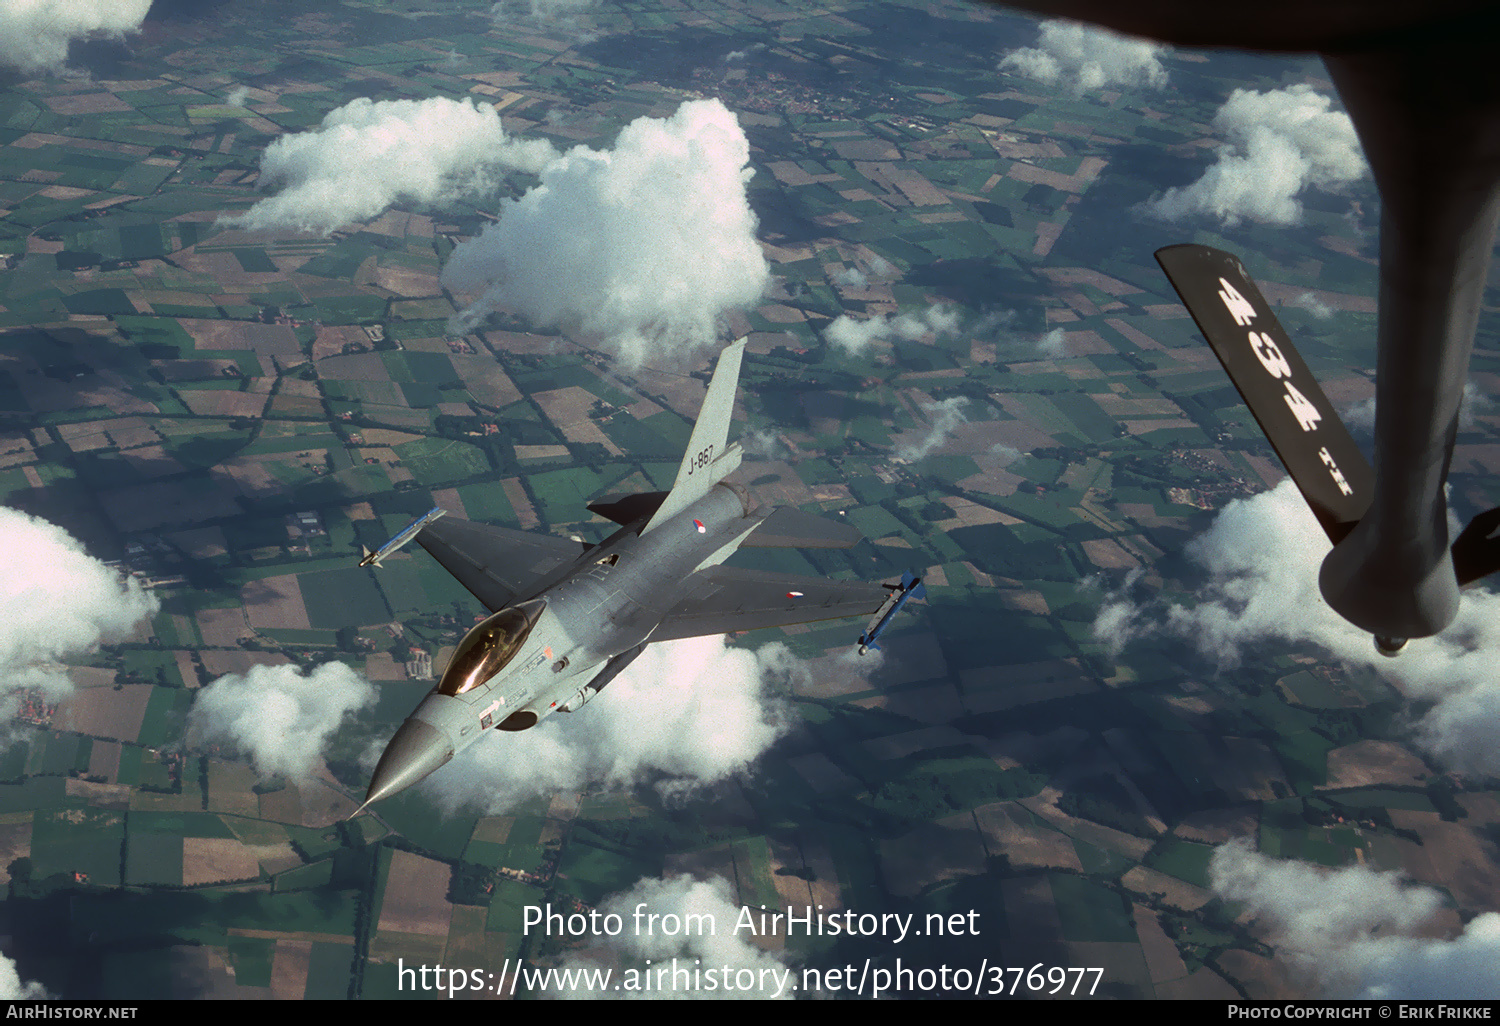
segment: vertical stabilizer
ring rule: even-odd
[[[671,490],[642,533],[646,533],[706,495],[713,485],[738,468],[742,457],[740,445],[727,443],[745,341],[741,339],[724,348],[717,364],[686,452]]]

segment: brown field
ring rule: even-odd
[[[1417,831],[1425,843],[1419,846],[1400,838],[1388,838],[1400,854],[1403,866],[1416,879],[1447,888],[1461,908],[1476,911],[1500,908],[1500,868],[1493,856],[1495,843],[1480,833],[1496,821],[1482,822],[1473,811],[1469,818],[1455,822],[1443,821],[1438,814],[1392,809],[1388,811],[1395,826]]]
[[[183,885],[188,886],[217,882],[225,882],[259,878],[259,862],[255,854],[238,840],[231,838],[204,838],[184,837],[183,842]]]
[[[1082,545],[1091,562],[1102,569],[1130,569],[1140,565],[1139,559],[1125,549],[1117,542],[1112,539],[1083,540]]]
[[[0,824],[0,884],[8,884],[11,880],[7,869],[13,861],[20,858],[30,858],[33,825],[28,811],[26,822]]]
[[[1212,893],[1171,876],[1143,866],[1137,866],[1122,877],[1121,884],[1133,891],[1152,896],[1166,904],[1185,911],[1197,910],[1213,898]]]
[[[1138,903],[1133,906],[1134,921],[1153,986],[1187,977],[1187,970],[1175,944],[1163,930],[1156,912]]]
[[[484,908],[454,905],[449,925],[447,945],[442,956],[444,963],[452,966],[475,967],[483,965],[485,958],[485,926],[488,910]]]
[[[216,389],[196,389],[181,388],[177,394],[193,413],[200,416],[255,417],[262,416],[268,397],[263,394]]]
[[[1395,741],[1363,740],[1331,751],[1327,755],[1328,781],[1324,788],[1344,788],[1383,785],[1408,785],[1425,781],[1431,774],[1423,760]]]
[[[61,702],[54,720],[54,728],[133,743],[139,734],[151,689],[150,685],[124,685],[120,690],[96,688],[76,691]]]
[[[804,864],[814,877],[809,883],[812,904],[816,907],[820,905],[827,911],[841,910],[844,906],[840,889],[837,868],[830,851],[822,841],[813,839],[804,834],[800,839],[800,848]]]
[[[1055,804],[1061,791],[1050,784],[1034,797],[1020,800],[1021,804],[1069,836],[1103,848],[1119,852],[1136,861],[1141,860],[1153,845],[1154,841],[1085,820],[1072,817],[1058,809]]]
[[[124,112],[133,112],[134,108],[108,91],[84,95],[67,95],[47,97],[43,100],[54,113],[67,116]]]
[[[272,964],[270,990],[273,998],[283,1000],[301,1000],[305,994],[309,973],[310,956],[313,942],[281,938],[276,940]]]
[[[541,406],[546,416],[567,440],[583,444],[592,443],[602,444],[611,455],[621,455],[621,451],[587,415],[597,398],[581,387],[574,386],[567,388],[533,394],[532,398]]]
[[[242,589],[242,602],[250,622],[255,628],[310,629],[310,624],[296,574],[290,574],[251,582]]]
[[[782,906],[795,906],[800,913],[803,906],[818,904],[813,900],[811,885],[799,875],[805,866],[799,846],[773,838],[767,838],[770,851],[770,877],[777,891]]]
[[[1191,813],[1182,819],[1173,831],[1176,835],[1185,839],[1212,844],[1221,844],[1237,838],[1247,837],[1254,838],[1257,832],[1259,823],[1259,807],[1254,805],[1242,805]]]
[[[1037,824],[1028,810],[1008,801],[979,807],[973,811],[989,856],[1005,856],[1012,869],[1047,868],[1066,868],[1082,872],[1082,867],[1072,840],[1055,829]]]
[[[1043,875],[1004,879],[1001,884],[1007,922],[1012,938],[1042,941],[1059,941],[1062,936],[1062,927],[1048,879]]]
[[[324,379],[337,380],[390,382],[390,376],[379,354],[371,352],[358,354],[329,356],[319,361],[318,372]]]
[[[1232,949],[1220,955],[1218,961],[1229,977],[1239,983],[1251,999],[1296,999],[1315,992],[1311,982],[1293,975],[1291,967],[1282,960],[1269,959],[1241,949]]]
[[[733,892],[735,878],[734,861],[730,845],[726,843],[692,852],[665,856],[663,877],[677,874],[690,876],[702,880],[723,879],[729,882]]]
[[[232,647],[237,645],[240,638],[253,633],[247,622],[243,608],[231,608],[227,609],[204,609],[197,612],[199,631],[206,646]],[[204,652],[205,660],[210,653]]]
[[[452,873],[447,864],[400,850],[393,852],[377,927],[378,932],[390,931],[431,936],[446,936],[451,915],[451,906],[445,897]]]

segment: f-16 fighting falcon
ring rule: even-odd
[[[856,530],[790,508],[758,509],[742,486],[724,480],[742,461],[740,444],[726,445],[744,346],[743,339],[725,348],[719,360],[671,491],[602,497],[587,508],[623,526],[597,545],[464,521],[431,511],[360,562],[376,565],[413,538],[493,613],[463,637],[436,687],[397,731],[380,758],[361,809],[414,785],[492,729],[521,732],[555,711],[574,712],[597,695],[652,642],[874,614],[859,643],[870,648],[907,597],[920,597],[920,579],[908,573],[899,585],[831,581],[722,566],[739,547],[849,548],[862,538]]]

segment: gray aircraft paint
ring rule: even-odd
[[[380,759],[361,809],[425,778],[490,729],[527,729],[557,710],[572,711],[586,703],[659,632],[670,639],[870,614],[888,600],[882,585],[758,573],[719,566],[765,522],[779,524],[769,544],[848,547],[858,539],[857,532],[795,513],[772,519],[777,511],[757,509],[745,489],[721,479],[739,465],[741,452],[727,441],[744,340],[727,347],[717,366],[671,493],[631,506],[638,515],[595,547],[432,516],[414,538],[497,614],[470,631],[471,639],[506,610],[542,608],[518,650],[488,680],[461,693],[446,694],[456,657],[439,683],[399,729]],[[513,567],[518,561],[529,567],[521,584]]]

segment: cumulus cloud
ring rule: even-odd
[[[1269,492],[1228,504],[1204,534],[1190,544],[1186,553],[1210,574],[1193,606],[1134,601],[1126,591],[1107,595],[1094,624],[1094,637],[1116,651],[1142,637],[1164,634],[1186,638],[1206,657],[1224,666],[1237,665],[1247,647],[1262,641],[1316,644],[1344,663],[1370,667],[1390,680],[1410,699],[1435,703],[1415,724],[1416,741],[1455,770],[1500,774],[1500,596],[1478,587],[1465,590],[1454,625],[1436,638],[1413,640],[1396,660],[1378,656],[1368,635],[1340,617],[1322,599],[1317,582],[1319,567],[1331,545],[1289,478]]]
[[[833,282],[838,285],[859,289],[867,288],[868,282],[867,276],[856,267],[850,267],[843,270],[833,277]]]
[[[1162,88],[1166,83],[1167,74],[1159,59],[1171,48],[1154,42],[1120,35],[1104,29],[1063,20],[1042,22],[1037,47],[1015,50],[1000,62],[999,69],[1051,85],[1060,85],[1077,94],[1113,86]]]
[[[375,701],[376,689],[351,667],[339,662],[329,662],[305,674],[295,665],[254,666],[244,675],[230,674],[220,677],[199,692],[189,715],[189,740],[194,745],[228,742],[251,759],[262,779],[277,775],[299,780],[309,779],[322,759],[324,744],[346,719]]]
[[[1209,214],[1232,226],[1245,218],[1276,225],[1300,224],[1303,209],[1296,197],[1309,186],[1333,191],[1364,176],[1366,167],[1352,122],[1347,114],[1330,110],[1331,99],[1303,83],[1285,89],[1266,92],[1236,89],[1214,118],[1214,127],[1229,140],[1218,151],[1217,161],[1196,183],[1171,189],[1147,202],[1144,209],[1158,217],[1173,221],[1197,214]]]
[[[1294,299],[1290,301],[1287,305],[1305,310],[1318,319],[1330,319],[1336,311],[1317,298],[1311,291],[1302,293]]]
[[[245,107],[249,94],[249,87],[242,85],[231,88],[226,97],[226,103],[231,106],[240,107]]]
[[[705,882],[682,875],[662,878],[643,878],[627,891],[605,899],[597,908],[601,916],[618,915],[623,928],[617,936],[605,938],[595,955],[606,955],[623,963],[618,976],[625,996],[659,998],[792,998],[791,970],[781,958],[752,944],[750,931],[734,932],[743,910],[732,901],[729,885],[719,877]],[[659,989],[653,976],[649,990],[643,988],[646,969],[673,964],[673,959],[690,974],[679,978],[680,986]],[[659,915],[653,931],[634,929],[636,907],[644,902],[643,915]],[[597,990],[558,991],[551,992],[554,997],[596,998],[606,996]],[[598,963],[580,958],[570,960],[566,968],[581,969]],[[698,928],[689,933],[689,923]]]
[[[1476,417],[1495,415],[1495,405],[1491,397],[1472,380],[1465,382],[1459,409],[1458,424],[1460,430],[1474,429]],[[1376,402],[1372,396],[1364,400],[1350,405],[1339,412],[1347,427],[1372,435],[1374,430]]]
[[[70,41],[98,35],[118,39],[139,29],[151,6],[151,0],[6,0],[0,7],[0,66],[9,66],[28,74],[62,71],[66,63]]]
[[[1066,334],[1061,327],[1052,329],[1040,337],[1036,343],[1037,352],[1046,359],[1061,359],[1067,357]]]
[[[0,564],[0,715],[9,716],[14,710],[17,689],[40,688],[54,700],[72,689],[61,660],[85,654],[99,644],[119,641],[131,635],[140,621],[152,617],[160,608],[155,596],[86,553],[82,545],[62,528],[16,510],[0,507],[0,538],[4,538],[6,557]]]
[[[1340,414],[1347,427],[1368,433],[1373,433],[1375,416],[1375,398],[1372,396],[1364,400],[1353,404],[1343,409]]]
[[[499,175],[509,170],[537,171],[557,154],[547,140],[515,140],[506,135],[493,105],[435,97],[420,101],[404,100],[378,101],[360,97],[326,115],[319,128],[278,138],[261,156],[260,188],[282,187],[280,192],[256,203],[241,216],[222,219],[222,223],[254,231],[289,229],[327,234],[339,228],[369,220],[397,202],[439,204],[492,191]]]
[[[894,451],[894,455],[909,461],[920,460],[942,444],[952,432],[967,421],[964,411],[967,400],[959,395],[948,399],[921,404],[922,409],[929,419],[928,429],[921,438],[900,444]]]
[[[52,997],[40,983],[32,981],[23,982],[20,978],[16,962],[0,953],[0,1000],[41,1000]]]
[[[598,336],[629,365],[638,365],[654,352],[679,353],[715,344],[717,318],[727,310],[755,303],[769,284],[769,267],[755,239],[756,219],[748,204],[745,186],[751,175],[748,142],[734,115],[717,100],[685,102],[669,119],[638,118],[619,133],[613,151],[596,151],[580,145],[541,169],[541,183],[502,208],[499,221],[456,249],[442,274],[444,285],[463,292],[483,291],[482,297],[459,316],[457,327],[470,330],[492,311],[503,309],[521,315],[538,327],[560,327]]]
[[[467,805],[498,815],[535,796],[580,789],[597,782],[624,787],[653,780],[663,796],[676,797],[745,772],[788,726],[788,715],[772,684],[798,672],[799,665],[784,646],[775,643],[754,652],[725,646],[722,636],[653,644],[598,696],[577,712],[555,714],[530,730],[509,734],[491,733],[460,753],[449,765],[419,785],[449,807]]]
[[[823,330],[824,338],[854,357],[862,354],[875,342],[896,338],[915,342],[930,333],[953,334],[959,331],[962,318],[957,310],[944,304],[933,304],[925,310],[894,315],[880,315],[858,320],[842,314]]]
[[[1217,849],[1210,862],[1210,881],[1215,891],[1225,898],[1245,903],[1254,915],[1268,918],[1277,929],[1277,944],[1300,968],[1311,973],[1329,997],[1365,999],[1494,999],[1500,996],[1500,914],[1485,912],[1474,919],[1453,940],[1411,937],[1445,902],[1437,891],[1409,883],[1397,872],[1381,873],[1358,865],[1332,871],[1300,862],[1271,860],[1253,851],[1246,842],[1232,842]]]

